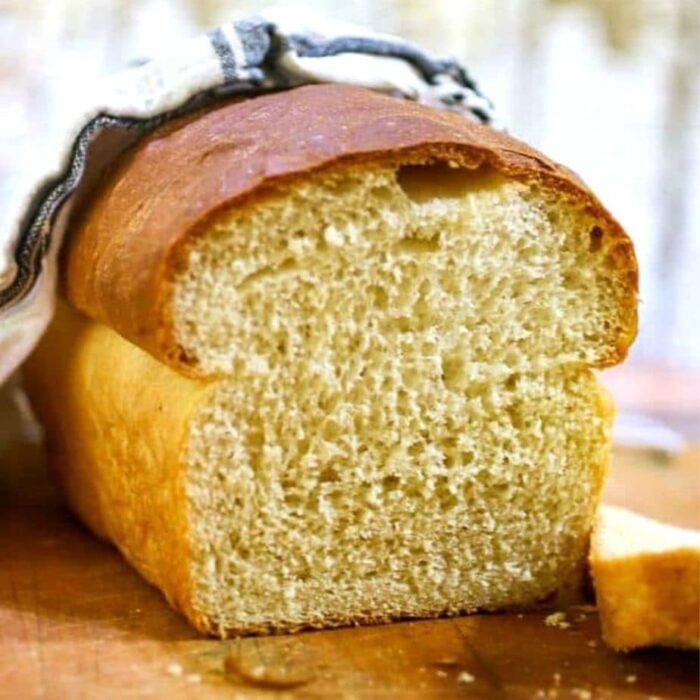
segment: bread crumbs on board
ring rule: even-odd
[[[567,621],[565,612],[558,611],[553,613],[549,615],[545,618],[545,625],[552,627],[556,627],[560,629],[566,629],[570,627],[571,623]]]
[[[183,667],[178,663],[169,663],[166,669],[169,674],[177,677],[182,676],[183,672]]]

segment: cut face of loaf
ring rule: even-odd
[[[506,180],[490,168],[471,170],[435,165],[339,169],[282,189],[259,204],[220,218],[190,244],[173,286],[172,317],[175,336],[182,351],[206,376],[261,372],[304,364],[308,386],[319,393],[345,391],[362,374],[382,379],[373,389],[380,392],[383,380],[405,384],[406,360],[418,378],[439,380],[453,390],[519,372],[539,372],[565,365],[603,366],[617,361],[630,339],[629,243],[605,232],[597,217],[541,186]]]
[[[419,356],[415,352],[378,387],[373,380],[354,381],[349,392],[322,393],[302,386],[304,372],[291,374],[281,371],[264,380],[223,381],[193,415],[184,452],[197,607],[224,629],[268,629],[326,625],[519,606],[534,603],[555,592],[572,573],[584,554],[587,531],[606,468],[610,413],[592,375],[586,371],[558,370],[472,384],[461,392],[443,385],[437,372],[419,377],[410,362]]]
[[[186,175],[175,169],[166,208],[150,183],[148,199],[133,194],[140,177],[182,153],[186,139],[177,129],[147,143],[110,181],[86,214],[67,250],[65,288],[70,301],[99,324],[64,307],[26,369],[33,400],[45,425],[53,459],[72,505],[94,529],[108,538],[202,630],[224,634],[372,621],[532,604],[559,589],[582,560],[607,461],[612,410],[590,370],[622,359],[635,332],[636,267],[628,238],[581,184],[516,142],[441,115],[356,90],[324,86],[255,100],[262,107],[237,113],[236,129],[248,118],[267,125],[272,105],[288,100],[277,125],[283,131],[286,112],[307,117],[297,147],[307,159],[316,142],[325,159],[361,119],[375,131],[361,131],[365,155],[274,178],[252,194],[215,208],[209,200],[206,216],[172,234],[172,207],[187,218],[212,192],[195,185],[187,207],[174,195]],[[202,162],[200,178],[231,189],[226,169],[213,179],[207,154],[222,151],[200,119],[183,128],[209,135],[193,148]],[[262,171],[299,168],[293,145],[278,144]],[[420,132],[421,144],[389,143],[404,122]],[[150,265],[119,271],[132,245]],[[386,150],[365,146],[382,132]],[[388,113],[395,127],[383,133]]]

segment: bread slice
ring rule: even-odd
[[[590,559],[604,640],[615,649],[624,650],[653,645],[700,648],[700,532],[669,526],[617,507],[601,506],[596,518],[592,536]]]
[[[344,86],[313,86],[230,104],[164,128],[145,140],[104,183],[69,239],[64,258],[65,305],[26,368],[32,400],[47,429],[50,454],[71,504],[92,528],[112,541],[201,630],[222,635],[367,622],[532,604],[556,591],[582,562],[608,459],[612,408],[591,370],[622,360],[636,331],[636,265],[630,242],[618,225],[575,176],[515,140],[450,115]]]

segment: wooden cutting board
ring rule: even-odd
[[[423,621],[223,642],[200,638],[122,559],[116,550],[92,536],[67,513],[43,472],[38,448],[17,444],[0,458],[0,697],[15,698],[426,698],[480,697],[509,698],[698,698],[698,657],[692,652],[652,650],[625,655],[613,653],[602,645],[596,613],[587,607],[566,610],[566,625],[548,626],[545,612],[482,615],[434,621]],[[698,525],[698,449],[670,462],[657,461],[646,453],[618,453],[610,480],[608,501],[634,505],[637,509],[682,525]]]

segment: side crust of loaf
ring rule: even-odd
[[[179,461],[190,413],[209,390],[209,385],[171,373],[164,379],[160,364],[144,353],[124,353],[125,340],[103,326],[96,324],[60,302],[50,329],[24,367],[24,380],[34,408],[44,428],[48,464],[72,509],[99,536],[115,544],[144,577],[162,589],[171,603],[192,617],[189,543],[184,535],[187,525],[183,478]]]
[[[598,218],[620,269],[626,271],[625,323],[610,355],[601,359],[601,367],[621,362],[636,334],[637,267],[632,245],[623,230],[575,174],[515,139],[452,115],[348,86],[324,85],[304,87],[227,105],[163,126],[127,155],[95,195],[71,234],[64,258],[63,288],[69,300],[86,315],[111,327],[158,358],[191,377],[204,375],[197,363],[178,343],[173,316],[173,287],[176,274],[184,267],[191,242],[217,218],[232,208],[249,205],[275,195],[279,188],[315,172],[340,167],[374,167],[443,162],[472,170],[487,165],[508,178],[534,183],[572,201]]]
[[[592,537],[590,560],[604,640],[614,649],[626,650],[655,645],[697,649],[700,645],[700,533],[667,526],[619,508],[602,505],[595,521]]]

